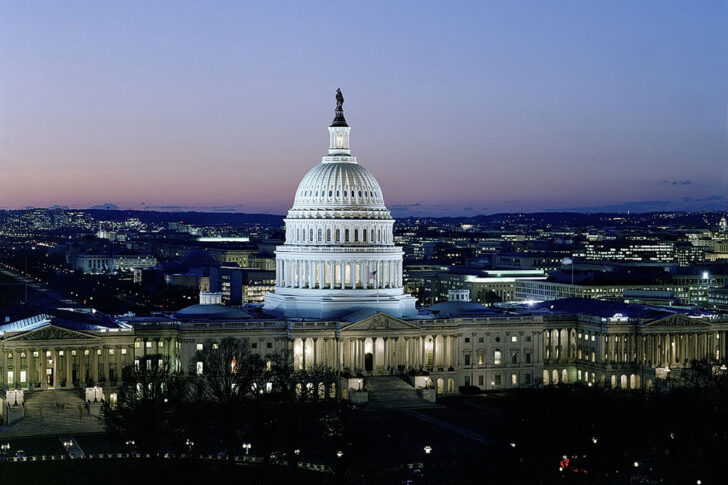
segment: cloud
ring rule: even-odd
[[[394,205],[390,207],[391,210],[402,211],[407,211],[413,208],[421,207],[421,203],[413,203],[411,204],[400,204]]]
[[[712,195],[704,198],[700,198],[684,197],[683,200],[684,202],[697,203],[720,202],[725,201],[727,197],[720,195]]]
[[[662,183],[674,186],[678,185],[683,186],[692,184],[692,181],[688,180],[663,180]]]

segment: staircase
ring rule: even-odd
[[[408,382],[405,379],[398,376],[378,376],[374,377],[367,377],[365,381],[365,385],[369,394],[369,402],[366,408],[368,410],[391,409],[401,409],[424,408],[435,407],[436,405],[423,399],[420,393]]]
[[[104,431],[103,420],[90,416],[78,391],[66,390],[49,390],[26,393],[25,398],[25,417],[16,423],[0,428],[0,434],[4,437],[13,437],[86,433],[100,432]]]

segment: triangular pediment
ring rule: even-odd
[[[708,327],[709,324],[698,318],[691,318],[684,315],[676,314],[668,317],[653,321],[646,324],[644,326],[655,327],[692,327],[701,326]]]
[[[386,331],[409,330],[419,329],[416,326],[398,318],[380,312],[351,324],[342,329],[343,332],[352,331],[376,331]]]
[[[29,331],[13,337],[6,339],[6,341],[41,341],[64,340],[81,340],[90,339],[97,340],[99,337],[82,332],[71,330],[50,324],[35,330]]]

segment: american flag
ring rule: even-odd
[[[370,280],[374,279],[376,276],[377,272],[376,270],[372,272],[367,273]]]

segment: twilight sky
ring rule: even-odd
[[[285,213],[302,176],[326,153],[336,87],[343,90],[353,153],[379,179],[388,206],[396,216],[415,214],[458,215],[507,211],[725,209],[728,192],[728,1],[391,2],[214,2],[160,1],[16,2],[0,0],[0,208],[61,205],[81,208],[109,202],[125,208],[168,208]]]

